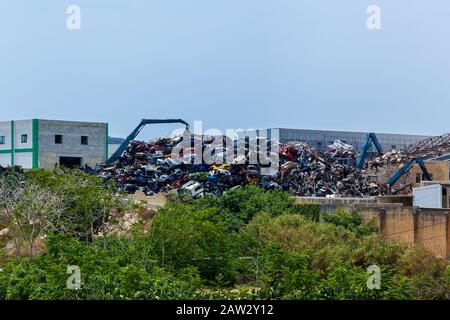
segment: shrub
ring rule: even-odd
[[[59,196],[66,209],[63,215],[52,217],[52,224],[56,227],[51,231],[60,231],[67,232],[87,241],[91,241],[94,235],[105,222],[109,219],[112,207],[115,205],[113,197],[113,188],[111,184],[106,184],[99,178],[80,171],[63,169],[47,170],[38,169],[29,171],[27,174],[26,184],[34,184],[50,190]]]
[[[369,235],[377,231],[377,228],[369,223],[363,221],[362,217],[355,212],[349,211],[344,208],[340,207],[330,213],[324,214],[324,219],[323,217],[324,222],[333,224],[339,226],[341,226],[359,235]]]
[[[16,259],[4,263],[0,272],[0,299],[248,299],[448,299],[450,295],[450,270],[448,262],[437,258],[423,247],[401,245],[384,241],[355,214],[342,209],[323,217],[324,222],[318,222],[317,206],[299,206],[291,196],[278,191],[264,191],[255,186],[227,192],[223,197],[210,197],[188,202],[179,199],[169,202],[155,217],[147,234],[137,227],[129,234],[117,236],[106,235],[91,243],[77,233],[47,232],[46,247],[47,251],[34,259]],[[28,182],[56,192],[62,192],[70,213],[86,217],[85,210],[92,209],[95,213],[86,221],[73,220],[82,234],[87,235],[93,231],[84,227],[94,225],[102,217],[104,202],[114,205],[109,188],[96,179],[91,179],[80,173],[73,173],[74,177],[61,177],[59,172],[36,172],[30,173]],[[80,266],[82,286],[80,290],[70,290],[66,288],[67,268],[71,265]],[[381,271],[381,290],[367,289],[367,267],[377,265]],[[92,197],[81,197],[92,188],[99,188]],[[74,195],[74,202],[69,202],[68,195]],[[76,184],[81,191],[75,189],[71,184]]]
[[[153,262],[142,263],[145,253],[135,251],[132,245],[143,240],[130,239],[121,243],[123,250],[116,250],[117,241],[113,239],[105,247],[101,242],[87,243],[62,235],[51,235],[47,241],[48,252],[31,261],[26,259],[13,261],[6,264],[0,275],[0,299],[188,299],[195,298],[201,282],[198,272],[195,268],[184,268],[175,273],[157,266]],[[69,276],[66,272],[69,265],[75,265],[80,267],[82,285],[80,290],[67,290],[66,282]],[[127,252],[132,250],[134,258],[130,259]]]
[[[224,226],[219,223],[215,223],[210,219],[215,209],[192,210],[192,206],[186,205],[172,205],[162,210],[154,220],[149,235],[151,245],[154,254],[161,266],[172,267],[176,269],[180,269],[184,266],[195,266],[204,278],[212,280],[220,274],[225,275],[228,280],[231,275],[229,268],[230,258],[230,240]]]
[[[273,216],[277,216],[283,214],[300,214],[312,219],[317,219],[320,211],[320,206],[309,204],[297,204],[295,198],[287,193],[277,190],[273,190],[267,191],[256,186],[251,185],[244,188],[234,189],[226,192],[220,197],[208,196],[198,200],[194,203],[195,208],[216,208],[215,221],[223,223],[228,230],[233,231],[237,231],[250,222],[257,213],[265,212]]]

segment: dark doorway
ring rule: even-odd
[[[59,162],[60,166],[63,166],[68,168],[72,168],[81,167],[81,162],[82,158],[78,157],[60,157]]]

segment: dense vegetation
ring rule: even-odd
[[[419,246],[409,247],[383,241],[370,224],[364,223],[357,214],[340,209],[331,214],[323,214],[316,205],[298,205],[288,194],[277,191],[264,191],[256,187],[232,190],[220,197],[206,197],[197,200],[174,198],[154,217],[150,229],[145,232],[142,224],[137,224],[129,234],[96,236],[104,223],[111,220],[111,211],[139,210],[115,199],[112,186],[106,186],[97,178],[76,172],[42,171],[38,170],[24,175],[6,175],[0,178],[0,229],[6,226],[14,231],[7,237],[0,237],[0,244],[4,247],[7,242],[15,241],[17,247],[44,239],[42,252],[29,251],[2,258],[0,276],[0,299],[450,299],[450,267]],[[80,266],[82,283],[79,290],[67,289],[67,266]],[[366,284],[369,276],[367,269],[372,264],[381,268],[381,289],[369,289]]]

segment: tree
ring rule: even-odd
[[[11,236],[14,242],[17,256],[21,256],[21,247],[24,242],[27,248],[29,259],[33,258],[35,244],[37,239],[44,235],[44,231],[51,226],[52,222],[59,220],[51,219],[51,217],[59,217],[64,211],[64,207],[59,195],[52,192],[47,188],[43,188],[35,183],[28,183],[22,184],[15,176],[8,176],[0,178],[0,220],[3,224],[7,225],[11,232]]]
[[[49,217],[51,221],[52,231],[69,233],[88,242],[93,240],[94,236],[110,217],[111,210],[114,204],[113,193],[114,190],[110,184],[105,184],[102,179],[76,170],[33,170],[28,173],[27,178],[27,183],[36,184],[51,191],[59,196],[66,209],[61,215],[53,215]]]

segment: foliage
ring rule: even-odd
[[[66,214],[60,217],[58,222],[54,223],[57,227],[57,231],[61,231],[68,232],[88,241],[92,240],[94,235],[105,222],[109,219],[109,215],[114,204],[112,193],[113,189],[112,185],[104,184],[100,178],[75,170],[62,169],[48,170],[39,169],[28,172],[27,177],[27,183],[35,184],[52,191],[60,197],[66,208]]]
[[[259,187],[250,185],[245,188],[239,188],[225,192],[223,196],[219,197],[209,196],[197,200],[194,204],[194,209],[209,208],[215,208],[217,209],[213,220],[224,224],[228,231],[237,231],[253,219],[255,215],[260,212],[266,212],[273,216],[284,214],[301,214],[316,220],[320,211],[320,206],[308,204],[297,204],[295,198],[287,193],[277,190],[264,191]]]
[[[174,204],[162,210],[154,220],[150,234],[150,244],[153,250],[153,253],[162,266],[170,266],[177,269],[187,265],[195,266],[206,279],[213,280],[220,274],[229,276],[229,253],[230,235],[226,233],[222,224],[212,222],[210,218],[213,213],[214,209],[205,209],[193,211],[187,210],[187,206]]]
[[[448,299],[450,295],[450,270],[447,262],[437,258],[421,247],[401,245],[384,241],[371,226],[364,223],[356,214],[339,208],[335,213],[321,214],[317,206],[296,204],[295,199],[285,193],[277,191],[264,191],[254,186],[230,191],[221,197],[208,197],[192,201],[176,199],[169,203],[155,216],[148,234],[137,228],[130,234],[118,236],[108,235],[92,241],[85,241],[78,234],[56,230],[48,234],[45,242],[46,252],[32,260],[23,258],[5,262],[0,273],[0,299]],[[89,208],[96,212],[88,220],[91,224],[102,223],[102,201],[107,201],[109,206],[114,206],[109,187],[75,172],[68,177],[60,177],[59,173],[31,172],[27,180],[54,192],[58,189],[64,194],[74,196],[76,200],[71,203],[68,198],[63,197],[68,212],[85,217]],[[67,266],[80,266],[82,284],[79,290],[67,289]],[[381,286],[379,290],[366,287],[369,276],[366,268],[376,264],[381,270]],[[97,189],[94,196],[80,199],[90,188]],[[85,222],[76,221],[83,233],[88,234]]]
[[[246,246],[259,262],[258,268],[260,284],[265,298],[290,299],[404,299],[412,298],[425,299],[444,299],[449,297],[450,287],[446,281],[447,272],[447,263],[419,247],[409,247],[387,242],[375,235],[364,237],[343,227],[327,223],[318,224],[298,215],[283,215],[273,218],[263,213],[258,215],[242,232],[247,240]],[[366,285],[368,278],[367,268],[373,264],[381,268],[382,285],[380,290],[369,290]]]
[[[125,240],[111,239],[106,246],[101,242],[87,244],[76,239],[67,237],[63,235],[55,235],[48,238],[48,252],[33,261],[25,259],[6,264],[0,275],[0,299],[185,299],[193,297],[200,283],[200,279],[195,268],[182,268],[179,273],[173,273],[157,266],[140,251],[136,250],[135,243],[142,240]],[[81,290],[70,290],[65,286],[68,277],[66,273],[68,265],[78,265],[81,271],[82,286]],[[133,254],[127,254],[125,250],[129,251]]]
[[[1,224],[7,227],[14,243],[17,256],[21,256],[21,250],[24,243],[26,243],[29,258],[33,258],[35,243],[38,238],[43,235],[45,229],[52,227],[52,222],[57,220],[63,211],[63,206],[59,196],[48,189],[30,181],[25,182],[22,186],[19,176],[12,174],[11,176],[0,176],[0,220]]]
[[[340,207],[330,214],[329,213],[324,215],[324,222],[331,223],[335,225],[342,226],[351,231],[359,235],[369,235],[374,233],[378,229],[369,223],[363,221],[362,217],[355,212],[347,210],[341,207]]]

